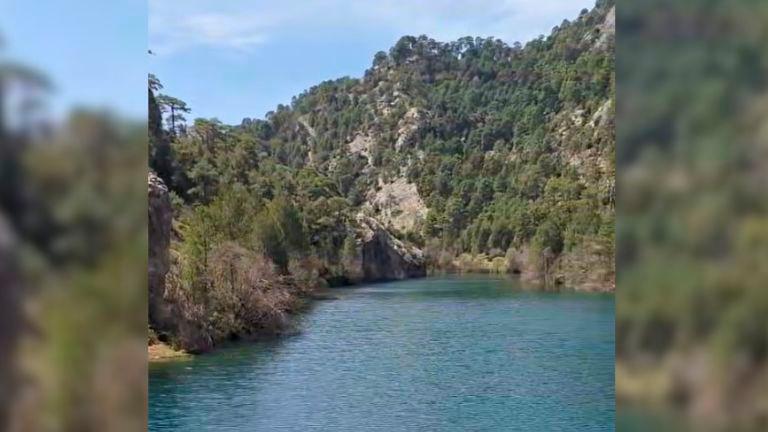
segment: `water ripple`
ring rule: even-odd
[[[149,431],[505,431],[606,431],[614,429],[614,309],[613,296],[541,293],[518,289],[517,282],[490,278],[449,278],[417,280],[340,290],[341,300],[320,302],[301,320],[302,333],[284,340],[236,346],[188,362],[153,365],[150,369]]]

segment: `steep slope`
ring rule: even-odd
[[[361,79],[344,78],[322,83],[294,98],[290,106],[280,105],[263,120],[245,119],[238,125],[225,125],[214,119],[197,119],[189,126],[167,117],[168,129],[162,129],[163,102],[187,106],[175,98],[155,94],[163,87],[155,77],[150,76],[150,164],[169,187],[177,238],[171,242],[170,267],[165,278],[165,299],[172,299],[189,322],[199,325],[213,342],[232,337],[246,337],[280,329],[302,298],[321,286],[424,276],[428,270],[515,272],[532,281],[591,290],[613,290],[614,140],[613,128],[614,62],[614,2],[600,0],[594,9],[556,27],[550,36],[510,46],[497,39],[468,38],[442,44],[425,36],[405,36],[387,53],[379,52]]]
[[[557,281],[574,286],[609,289],[613,286],[614,154],[614,2],[601,0],[592,11],[585,11],[573,22],[564,21],[550,36],[512,47],[496,39],[465,38],[444,44],[425,37],[404,36],[388,53],[379,52],[362,79],[344,78],[323,83],[294,98],[291,107],[281,106],[264,121],[247,119],[233,131],[253,135],[263,146],[262,160],[320,176],[331,185],[332,195],[346,199],[355,208],[383,223],[391,232],[424,248],[434,267],[460,266],[456,260],[437,260],[467,254],[489,260],[495,257],[526,256],[523,268],[530,278]]]

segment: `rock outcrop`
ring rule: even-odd
[[[396,238],[380,223],[375,219],[361,214],[356,218],[360,228],[358,235],[358,257],[355,261],[355,268],[352,272],[360,275],[363,281],[377,281],[396,280],[426,276],[426,267],[423,252],[418,248],[408,245]]]
[[[419,130],[423,126],[425,114],[417,108],[411,107],[408,110],[403,117],[398,123],[398,137],[395,146],[396,150],[400,151],[406,147],[410,146],[414,142]]]
[[[354,155],[360,155],[366,158],[369,166],[373,166],[373,148],[375,144],[373,139],[370,135],[357,134],[354,139],[347,146],[350,153]]]
[[[210,336],[194,321],[187,318],[182,305],[173,301],[166,293],[166,277],[170,268],[170,249],[172,218],[172,210],[168,189],[162,180],[155,174],[150,172],[148,176],[148,301],[149,325],[166,342],[166,336],[172,335],[175,344],[187,351],[192,353],[210,351],[213,347],[213,342]]]
[[[378,189],[369,191],[366,206],[374,211],[378,220],[400,232],[414,231],[425,220],[427,213],[427,208],[422,200],[414,183],[409,183],[405,177],[399,177],[393,181],[386,183],[379,179]]]
[[[170,307],[164,300],[165,292],[165,277],[170,267],[170,242],[172,218],[172,211],[168,189],[162,180],[155,174],[150,172],[148,176],[148,294],[149,323],[164,329],[171,325],[172,317]]]
[[[608,49],[610,46],[610,41],[615,38],[615,5],[608,12],[603,23],[598,28],[600,35],[595,45],[595,49],[604,50]]]

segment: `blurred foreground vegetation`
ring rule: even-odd
[[[644,0],[623,3],[618,9],[617,72],[618,205],[617,218],[617,393],[620,404],[641,403],[691,417],[695,430],[766,430],[768,426],[768,288],[765,284],[768,260],[768,130],[765,126],[768,112],[768,51],[768,3],[749,1],[722,2],[699,0],[675,1]]]
[[[133,431],[146,429],[146,183],[146,127],[140,122],[129,122],[102,111],[77,110],[57,120],[41,114],[53,86],[43,73],[4,57],[0,61],[0,102],[5,109],[0,115],[0,348],[3,358],[0,370],[0,431]]]

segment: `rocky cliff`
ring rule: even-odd
[[[148,176],[148,302],[149,326],[159,337],[161,341],[166,342],[173,340],[174,344],[192,353],[210,351],[213,347],[213,340],[200,323],[189,318],[182,304],[168,294],[166,284],[166,277],[170,269],[170,251],[172,220],[172,210],[168,189],[162,180],[151,171]]]
[[[426,273],[425,260],[421,250],[398,239],[394,236],[376,219],[358,214],[357,221],[360,227],[359,236],[360,241],[359,256],[359,269],[355,273],[362,274],[362,281],[373,281],[396,280],[419,277],[424,277]]]
[[[169,253],[172,217],[172,211],[167,187],[157,175],[151,172],[148,175],[148,297],[149,319],[150,324],[163,328],[169,327],[172,319],[169,306],[164,300],[165,290],[165,277],[169,270]]]

